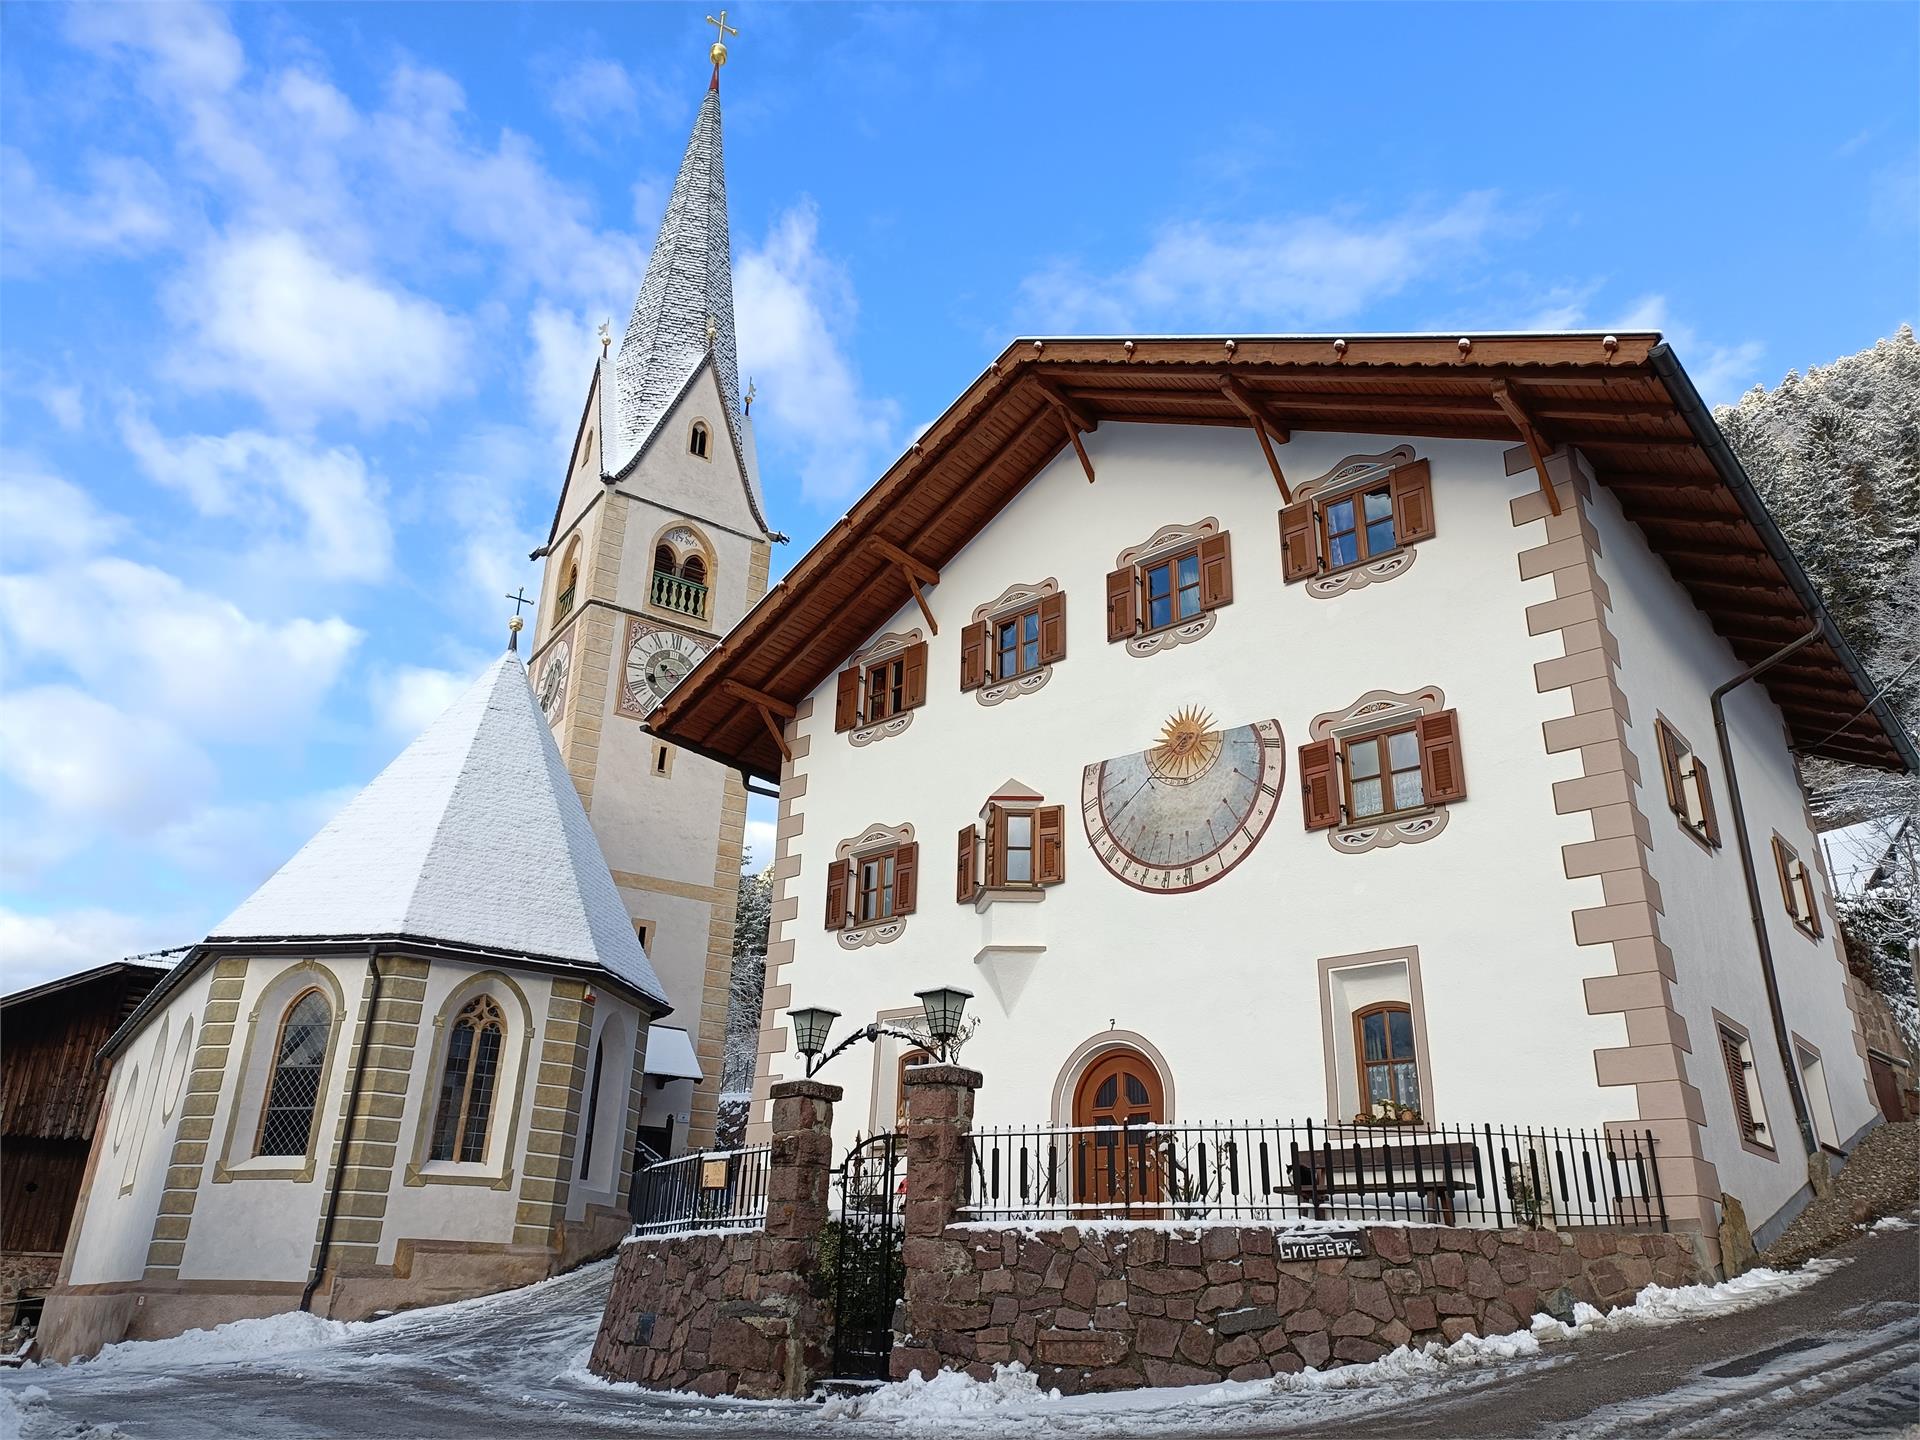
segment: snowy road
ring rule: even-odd
[[[607,1263],[510,1295],[345,1328],[318,1322],[246,1357],[210,1350],[205,1338],[119,1348],[94,1365],[0,1375],[0,1437],[17,1430],[28,1440],[160,1440],[164,1437],[469,1437],[477,1434],[660,1437],[983,1435],[1117,1436],[1576,1436],[1896,1434],[1920,1422],[1920,1230],[1888,1230],[1862,1237],[1835,1257],[1847,1263],[1767,1304],[1729,1313],[1607,1328],[1506,1360],[1408,1375],[1375,1372],[1353,1388],[1233,1386],[1056,1401],[973,1385],[849,1415],[806,1405],[747,1405],[667,1398],[599,1384],[581,1370],[611,1270]]]

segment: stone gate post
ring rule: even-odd
[[[749,1298],[758,1302],[766,1319],[746,1321],[774,1346],[773,1384],[764,1393],[767,1398],[803,1398],[831,1366],[831,1338],[827,1306],[815,1292],[823,1232],[829,1217],[833,1156],[832,1125],[834,1104],[844,1096],[840,1086],[803,1078],[773,1085],[766,1222]]]
[[[906,1331],[895,1343],[890,1372],[896,1381],[915,1371],[931,1378],[941,1367],[940,1353],[931,1346],[945,1307],[978,1305],[978,1282],[967,1247],[944,1237],[965,1197],[971,1158],[971,1133],[975,1093],[983,1083],[982,1073],[949,1063],[909,1067],[903,1076],[907,1099],[906,1186],[903,1233]]]

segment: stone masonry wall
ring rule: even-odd
[[[897,1340],[893,1377],[957,1367],[985,1379],[994,1363],[1022,1362],[1046,1385],[1070,1393],[1263,1378],[1276,1373],[1373,1360],[1396,1346],[1511,1332],[1540,1310],[1567,1310],[1575,1299],[1604,1307],[1624,1303],[1649,1282],[1680,1286],[1709,1279],[1683,1235],[1366,1226],[1368,1258],[1278,1263],[1273,1228],[1204,1225],[1184,1232],[1140,1225],[1095,1225],[1037,1229],[955,1225],[908,1257],[932,1272],[908,1275],[908,1334]]]
[[[774,1343],[752,1324],[758,1308],[749,1298],[763,1238],[757,1231],[699,1234],[630,1241],[621,1248],[602,1324],[589,1362],[592,1372],[612,1380],[635,1381],[649,1388],[689,1390],[708,1395],[766,1395],[778,1393],[777,1378],[786,1366]]]

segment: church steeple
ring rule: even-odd
[[[727,412],[728,426],[738,452],[740,405],[719,93],[716,83],[703,98],[614,368],[615,423],[620,449],[609,457],[608,473],[616,473],[639,449],[710,351]]]

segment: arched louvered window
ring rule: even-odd
[[[696,420],[691,427],[689,437],[689,452],[700,458],[707,458],[710,446],[710,433],[705,422]]]
[[[490,996],[480,995],[468,1003],[456,1017],[448,1038],[445,1064],[436,1111],[430,1159],[477,1163],[486,1158],[492,1107],[506,1026],[501,1008]]]
[[[295,998],[284,1014],[279,1030],[256,1154],[263,1156],[303,1156],[308,1152],[321,1085],[332,1018],[329,1004],[320,989],[308,989]]]

